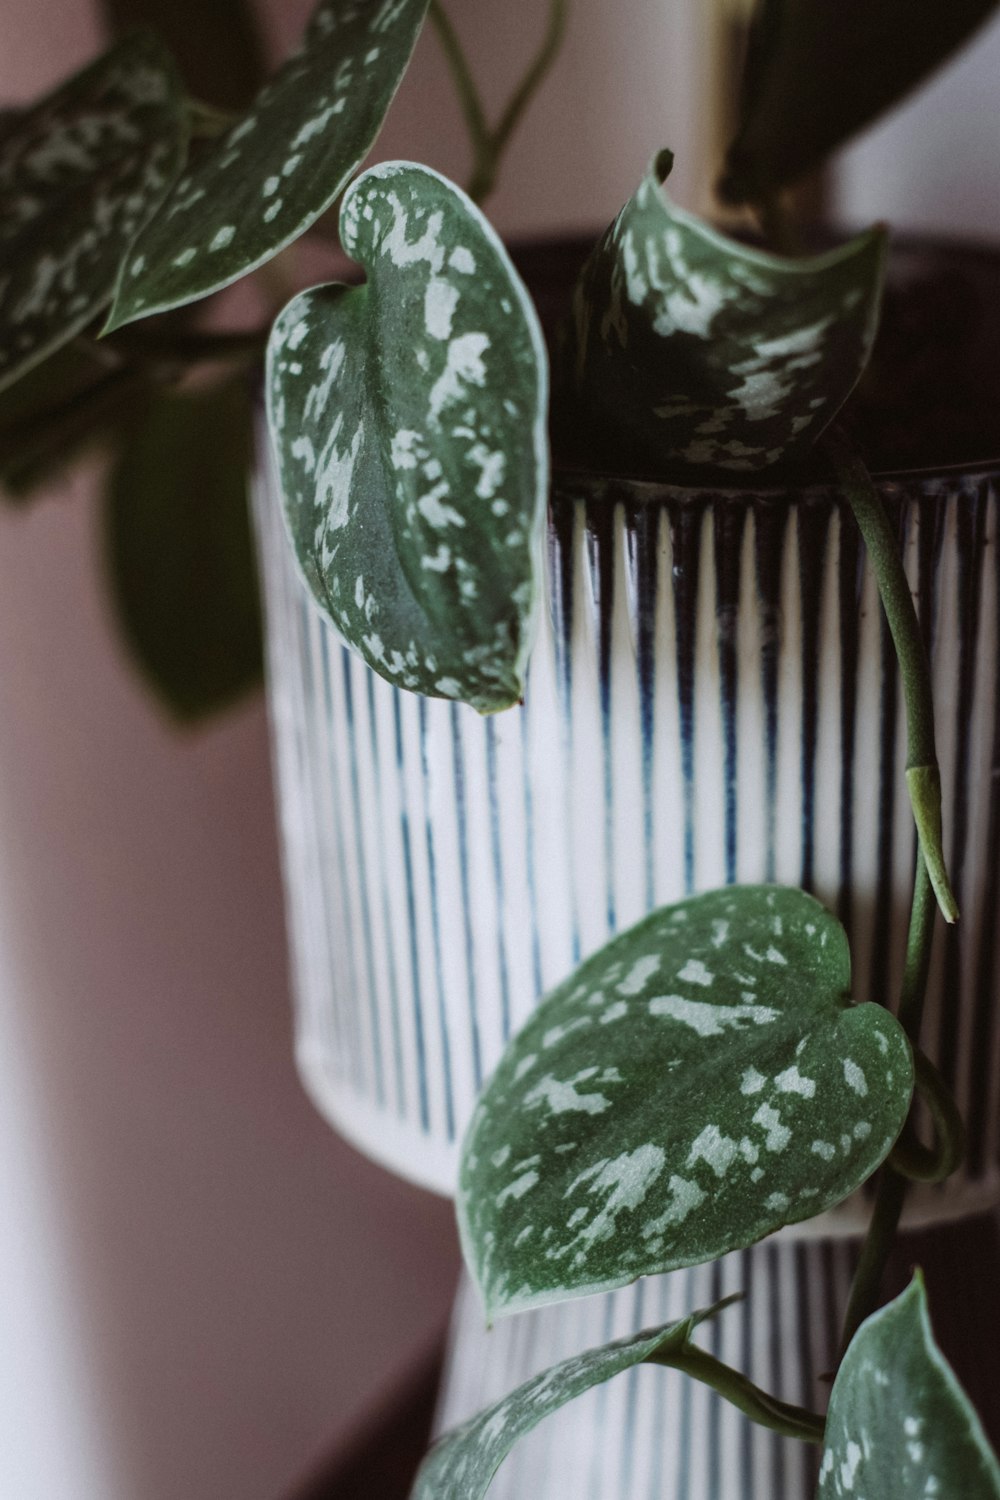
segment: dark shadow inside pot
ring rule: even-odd
[[[873,471],[884,473],[993,464],[1000,454],[1000,254],[982,246],[894,237],[880,329],[870,366],[840,416]],[[777,487],[822,482],[830,478],[820,462],[743,477],[731,472],[651,473],[597,431],[592,418],[579,412],[557,382],[559,330],[569,311],[573,285],[594,241],[582,238],[515,246],[512,255],[535,300],[551,351],[554,376],[552,439],[556,466],[701,486],[760,489],[762,480]]]

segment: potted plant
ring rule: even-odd
[[[148,388],[204,362],[237,362],[241,376],[195,396],[203,441],[246,427],[245,368],[263,353],[262,334],[207,330],[188,309],[263,266],[339,204],[339,241],[365,277],[295,291],[267,336],[266,395],[276,474],[257,485],[305,1080],[330,1117],[375,1155],[438,1187],[450,1181],[463,1131],[458,1211],[467,1258],[492,1315],[625,1286],[661,1272],[689,1302],[520,1386],[434,1448],[416,1494],[481,1495],[514,1441],[550,1410],[640,1364],[665,1364],[711,1388],[760,1427],[823,1445],[819,1495],[1000,1494],[1000,1472],[973,1410],[932,1341],[921,1281],[876,1312],[881,1271],[911,1180],[937,1215],[988,1202],[995,1185],[989,991],[993,803],[942,837],[941,739],[948,811],[992,752],[997,588],[981,557],[996,524],[993,457],[872,481],[862,453],[866,406],[843,408],[871,358],[883,293],[884,231],[800,253],[785,190],[952,50],[993,8],[984,0],[938,8],[886,0],[851,7],[763,0],[751,29],[739,125],[719,185],[765,241],[728,237],[669,202],[665,151],[588,255],[549,349],[526,285],[480,209],[507,140],[557,48],[566,15],[556,0],[543,49],[495,128],[489,125],[445,10],[434,0],[322,0],[294,54],[246,110],[232,116],[191,102],[161,41],[138,32],[0,133],[4,223],[0,280],[0,448],[8,482],[115,411],[165,458],[185,448],[176,410],[148,409]],[[723,1357],[730,1271],[698,1272],[780,1230],[856,1230],[863,1201],[839,1208],[877,1172],[869,1228],[842,1329],[828,1414],[782,1400]],[[428,16],[440,31],[476,153],[470,195],[419,163],[388,162],[357,177]],[[216,546],[233,597],[185,712],[252,676],[244,550]],[[130,626],[157,677],[183,683],[155,609],[156,576],[122,565]],[[973,919],[978,963],[960,965],[950,938],[931,975],[938,1067],[921,1048],[936,910],[958,917],[946,851]],[[608,1493],[631,1494],[622,1467],[646,1463],[645,1492],[674,1493],[637,1441],[631,1384]],[[720,1419],[708,1417],[701,1494],[735,1494],[741,1448],[719,1468]],[[871,367],[866,407],[897,416],[900,366],[889,353]],[[971,1117],[969,1164],[957,1178],[964,1131],[955,1088]],[[932,1116],[931,1146],[913,1124],[914,1099]],[[166,560],[184,578],[199,555],[176,550]],[[957,642],[939,626],[946,608],[959,617]],[[769,1493],[799,1494],[791,1469]]]

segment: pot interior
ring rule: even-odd
[[[893,240],[880,329],[871,363],[840,417],[876,473],[991,465],[1000,455],[1000,254],[984,247],[900,237]],[[555,366],[560,328],[568,313],[574,284],[594,240],[578,238],[525,244],[513,248],[512,255],[535,300]],[[593,420],[571,411],[563,394],[553,402],[552,443],[557,468],[598,470],[639,478],[691,484],[691,474],[654,473],[637,466],[630,456],[595,434]],[[704,483],[714,489],[760,488],[762,477],[777,486],[822,482],[829,477],[815,461],[811,466],[773,469],[742,480],[730,470],[706,476]]]

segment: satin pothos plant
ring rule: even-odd
[[[256,666],[256,610],[240,491],[249,446],[252,376],[263,358],[267,413],[291,540],[305,584],[347,643],[397,688],[468,703],[483,714],[517,709],[528,670],[541,585],[550,432],[583,425],[595,450],[640,470],[693,482],[828,468],[851,504],[869,553],[899,656],[907,713],[909,786],[919,845],[905,980],[897,1005],[855,1002],[846,934],[831,914],[801,890],[734,886],[658,910],[615,938],[540,1003],[483,1092],[463,1147],[458,1207],[463,1249],[491,1317],[709,1260],[836,1204],[881,1170],[827,1415],[785,1405],[699,1347],[695,1331],[724,1305],[577,1357],[534,1379],[436,1445],[416,1482],[419,1500],[480,1497],[515,1440],[563,1402],[641,1361],[681,1368],[780,1433],[823,1444],[819,1496],[1000,1498],[1000,1471],[975,1414],[934,1344],[920,1275],[894,1304],[877,1311],[878,1284],[909,1180],[945,1178],[961,1157],[962,1121],[919,1041],[934,912],[957,918],[942,851],[940,793],[928,668],[897,544],[864,464],[836,423],[869,358],[878,324],[887,239],[881,226],[814,254],[792,254],[785,190],[964,41],[994,7],[987,0],[760,0],[750,32],[738,131],[719,174],[719,196],[764,231],[758,240],[731,238],[670,201],[671,153],[662,150],[584,265],[552,365],[531,299],[482,209],[506,143],[558,49],[567,0],[552,0],[545,42],[497,123],[488,121],[454,27],[440,0],[321,0],[294,55],[253,95],[260,64],[241,0],[228,0],[226,24],[245,98],[193,98],[165,42],[136,30],[43,101],[0,119],[0,473],[13,494],[26,493],[57,457],[111,426],[119,442],[107,491],[110,549],[120,608],[138,654],[182,715],[195,715],[246,685]],[[469,128],[475,164],[467,193],[423,163],[393,161],[361,172],[421,32],[430,23],[446,51]],[[228,331],[200,318],[203,302],[253,273],[273,299],[279,254],[307,233],[338,237],[357,274],[294,293],[267,328]],[[935,1139],[921,1142],[910,1119],[915,1096],[930,1107]],[[112,19],[135,18],[130,0],[114,0]]]

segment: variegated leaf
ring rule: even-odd
[[[164,197],[183,162],[187,142],[180,86],[168,53],[153,36],[140,32],[131,36],[0,132],[0,390],[69,340],[109,305],[128,245]]]
[[[409,60],[425,16],[428,0],[322,0],[312,17],[301,46],[263,90],[252,109],[193,164],[177,184],[168,201],[136,245],[109,321],[109,329],[151,314],[188,303],[228,285],[265,262],[301,234],[334,202],[373,144]]]
[[[726,888],[661,909],[614,939],[547,997],[507,1050],[477,1106],[463,1147],[457,1208],[464,1252],[490,1313],[507,1312],[564,1297],[621,1287],[635,1278],[713,1259],[836,1204],[862,1183],[887,1155],[906,1118],[914,1080],[910,1047],[896,1020],[879,1005],[850,1003],[850,958],[843,928],[819,903],[797,889],[747,886]]]
[[[547,482],[545,419],[547,375],[543,339],[530,301],[489,223],[461,191],[428,168],[392,162],[368,171],[348,190],[340,217],[343,243],[369,274],[366,285],[316,287],[293,300],[275,323],[268,354],[268,406],[290,533],[307,584],[343,636],[375,670],[399,687],[469,702],[485,713],[509,706],[521,696],[538,588]]]
[[[801,455],[815,442],[855,385],[869,357],[877,323],[885,252],[885,234],[878,228],[831,252],[806,259],[787,259],[735,242],[671,203],[662,186],[673,159],[663,152],[589,258],[578,284],[567,352],[567,372],[584,406],[632,461],[657,468],[706,466],[752,472]]]
[[[867,1320],[856,1333],[838,1371],[828,1410],[818,1500],[990,1500],[1000,1500],[1000,1468],[975,1411],[933,1339],[922,1278],[918,1273],[906,1292]]]
[[[660,1353],[683,1347],[697,1322],[709,1314],[699,1313],[678,1323],[629,1337],[571,1358],[535,1376],[455,1430],[444,1435],[433,1448],[420,1469],[410,1500],[482,1500],[497,1470],[517,1441],[558,1409],[594,1387]]]

